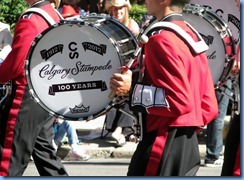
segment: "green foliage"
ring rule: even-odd
[[[11,29],[12,32],[20,16],[24,11],[24,10],[28,8],[28,4],[23,0],[0,0],[0,21],[6,23],[10,25]],[[142,16],[146,11],[146,9],[144,5],[140,5],[139,3],[137,4],[132,4],[132,7],[130,11],[130,17],[134,19],[137,23],[140,23]]]
[[[0,5],[0,21],[6,23],[10,25],[11,29],[12,32],[20,16],[27,7],[28,9],[28,4],[23,0],[1,0]]]
[[[133,4],[129,14],[131,18],[132,18],[138,23],[140,23],[141,20],[143,15],[146,13],[146,7],[144,5],[134,4]]]

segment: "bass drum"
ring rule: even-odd
[[[74,120],[88,120],[93,119],[103,114],[110,109],[113,102],[108,97],[110,92],[109,87],[110,78],[117,70],[117,68],[125,64],[132,57],[134,52],[137,47],[137,41],[128,29],[122,24],[107,15],[91,15],[77,20],[63,20],[59,23],[47,29],[36,38],[29,51],[25,69],[30,92],[38,104],[52,115],[61,119]]]
[[[191,0],[190,3],[202,5],[202,6],[207,7],[217,14],[227,23],[229,28],[230,28],[235,39],[238,39],[240,35],[240,27],[241,29],[240,20],[240,10],[236,2],[236,0],[223,0],[219,1],[215,0]]]
[[[215,88],[219,88],[223,83],[229,75],[233,64],[236,51],[235,46],[234,38],[230,29],[225,21],[219,16],[208,8],[203,6],[191,4],[187,4],[184,8],[183,12],[183,16],[185,20],[193,26],[202,36],[209,48],[206,53],[208,58],[210,68],[215,86]]]

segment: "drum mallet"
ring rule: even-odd
[[[140,42],[138,46],[134,52],[132,57],[130,59],[126,65],[126,70],[121,73],[121,74],[125,74],[128,69],[130,68],[133,63],[135,59],[139,54],[144,43],[145,44],[147,43],[149,39],[147,38],[149,37],[144,34],[143,33],[140,37]],[[115,93],[111,92],[110,93],[108,97],[109,99],[113,99],[113,98],[115,95]]]

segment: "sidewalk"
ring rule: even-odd
[[[135,150],[137,145],[136,143],[130,142],[127,141],[125,145],[121,147],[116,147],[116,145],[114,141],[110,138],[110,134],[109,134],[104,138],[100,138],[104,122],[104,116],[102,116],[98,118],[93,120],[87,121],[71,121],[74,125],[76,127],[79,138],[82,142],[80,146],[84,148],[84,149],[91,157],[92,158],[131,158],[131,157]],[[205,155],[206,150],[205,139],[206,135],[205,134],[205,130],[204,130],[198,135],[199,139],[199,149],[201,158],[203,159]],[[67,160],[69,155],[68,154],[70,149],[68,145],[64,145],[58,150],[57,154],[64,160]],[[228,130],[228,128],[230,117],[226,115],[225,122],[225,127],[223,132],[223,136],[225,137]],[[102,133],[106,135],[106,132]]]

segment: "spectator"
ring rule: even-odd
[[[90,156],[86,154],[84,150],[80,147],[79,143],[80,143],[78,138],[76,130],[72,124],[69,121],[65,120],[64,119],[62,123],[59,119],[56,119],[54,125],[56,130],[55,133],[54,141],[58,148],[59,147],[60,147],[62,143],[61,142],[67,134],[68,140],[68,142],[71,148],[70,156],[70,160],[78,160],[87,161],[90,157]]]
[[[84,150],[79,146],[79,142],[76,130],[70,122],[65,120],[62,123],[59,119],[55,119],[54,124],[55,133],[54,138],[54,146],[56,149],[61,146],[62,143],[61,142],[67,134],[69,144],[71,148],[71,152],[69,158],[71,160],[78,160],[87,161],[90,157],[89,155],[85,154]],[[61,14],[63,18],[75,17],[75,16],[79,17],[79,15],[71,5],[64,5],[62,9],[62,14]],[[49,0],[53,7],[55,8],[59,8],[59,5],[60,1],[56,0],[57,2],[52,1],[54,0]]]
[[[206,157],[205,155],[204,165],[208,167],[222,167],[223,163],[223,158],[224,158],[222,154],[223,146],[223,132],[225,115],[226,116],[229,103],[229,95],[228,93],[230,88],[231,90],[231,80],[228,80],[225,84],[224,86],[220,87],[220,89],[216,90],[216,95],[218,102],[218,117],[211,122],[207,125],[207,129],[206,148]],[[222,92],[226,93],[228,94],[222,94]]]
[[[216,89],[216,94],[218,102],[218,110],[219,114],[217,118],[207,125],[207,136],[206,147],[205,166],[212,167],[222,167],[224,158],[223,155],[223,130],[225,122],[224,123],[225,119],[229,105],[229,100],[232,95],[232,83],[230,79],[225,82],[223,82],[223,85],[219,87],[221,88]],[[233,54],[236,53],[231,50],[227,50],[230,51],[229,53]]]
[[[105,8],[108,13],[109,14],[122,23],[135,35],[138,35],[140,30],[139,27],[139,26],[135,20],[129,17],[129,12],[131,8],[130,1],[128,0],[106,0]]]
[[[97,3],[97,9],[96,13],[99,13],[97,14],[102,13],[106,13],[105,6],[106,0],[99,0]]]

